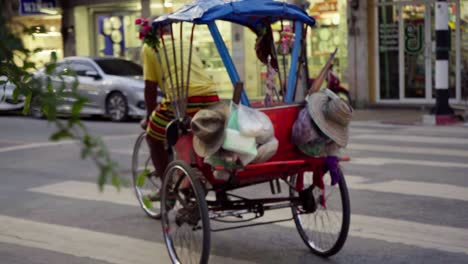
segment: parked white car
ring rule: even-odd
[[[20,96],[16,102],[13,99],[13,92],[16,87],[15,85],[9,82],[8,82],[4,84],[0,84],[0,111],[4,111],[17,110],[22,109],[24,104],[24,98]],[[0,76],[0,81],[6,81],[8,77],[4,76]]]
[[[134,62],[118,58],[102,57],[68,57],[57,63],[56,72],[75,72],[79,83],[78,88],[78,93],[89,100],[80,113],[88,115],[100,115],[109,117],[114,121],[121,121],[125,120],[129,117],[142,117],[146,115],[144,99],[144,85],[142,67]],[[71,87],[76,79],[70,76],[64,76],[63,81],[56,77],[51,77],[53,84],[59,86],[64,84]],[[70,113],[73,101],[70,97],[68,101],[59,107],[59,112],[64,113]],[[35,74],[37,78],[46,78],[45,70],[41,69]],[[31,111],[33,115],[38,115],[38,109],[33,106]],[[163,97],[161,93],[159,97]]]

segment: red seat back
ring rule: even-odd
[[[297,159],[299,154],[296,147],[291,143],[292,127],[294,123],[297,118],[302,106],[298,105],[286,105],[270,108],[257,109],[265,113],[270,119],[273,125],[274,129],[274,133],[276,138],[279,142],[279,146],[277,152],[274,157],[271,158],[270,161],[283,161],[293,159]]]

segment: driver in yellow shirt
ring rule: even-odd
[[[181,53],[180,42],[174,41],[176,49],[176,61],[174,61],[174,55],[170,38],[164,38],[165,41],[168,63],[166,63],[166,55],[161,43],[159,48],[156,50],[145,43],[142,48],[141,55],[145,85],[145,100],[147,112],[147,118],[142,121],[142,127],[147,129],[147,141],[150,148],[151,156],[154,165],[156,169],[156,175],[162,177],[168,164],[168,156],[165,149],[166,131],[167,124],[174,119],[174,113],[170,102],[172,91],[171,84],[176,85],[175,71],[178,71],[179,84],[181,81],[181,65],[180,56],[183,52],[184,60],[183,70],[185,84],[187,81],[187,72],[189,64],[190,45],[183,45]],[[191,70],[188,91],[188,97],[186,114],[192,116],[201,109],[217,103],[219,99],[215,85],[209,76],[204,71],[202,62],[193,50],[190,66]],[[158,86],[166,96],[166,97],[158,106],[156,102]],[[168,76],[172,74],[172,82]]]

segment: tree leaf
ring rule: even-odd
[[[79,98],[78,100],[73,103],[71,113],[72,117],[79,117],[80,115],[80,113],[85,104],[87,100],[85,99]]]
[[[143,201],[143,202],[146,208],[152,208],[152,203],[150,199],[146,196],[144,196],[142,197]]]
[[[12,96],[14,101],[16,102],[18,97],[20,93],[20,89],[17,85],[13,91]]]
[[[57,54],[54,50],[52,53],[51,51],[50,61],[55,64],[57,61]]]
[[[66,138],[73,138],[73,135],[67,130],[64,129],[60,130],[50,136],[50,140],[55,141],[57,141]]]
[[[141,173],[139,173],[136,180],[136,184],[138,187],[142,187],[145,183],[147,177],[149,176],[150,172],[148,169],[143,170]]]
[[[36,65],[35,63],[31,62],[24,62],[23,67],[24,70],[35,69]]]
[[[120,183],[118,175],[114,174],[112,177],[112,183],[114,187],[120,191]]]
[[[29,112],[32,96],[33,95],[32,91],[28,91],[30,92],[28,93],[24,102],[23,111],[22,110],[23,115],[27,115]]]

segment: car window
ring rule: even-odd
[[[119,59],[108,59],[100,58],[95,60],[95,61],[104,72],[105,73],[110,75],[127,76],[139,76],[143,75],[143,71],[141,66],[133,62],[125,60]]]
[[[63,62],[59,63],[57,63],[54,71],[55,71],[56,74],[62,74],[69,75],[70,73],[69,63]]]
[[[73,71],[79,76],[86,76],[86,71],[92,71],[96,72],[96,69],[90,63],[78,61],[72,61],[69,65],[69,69]]]

